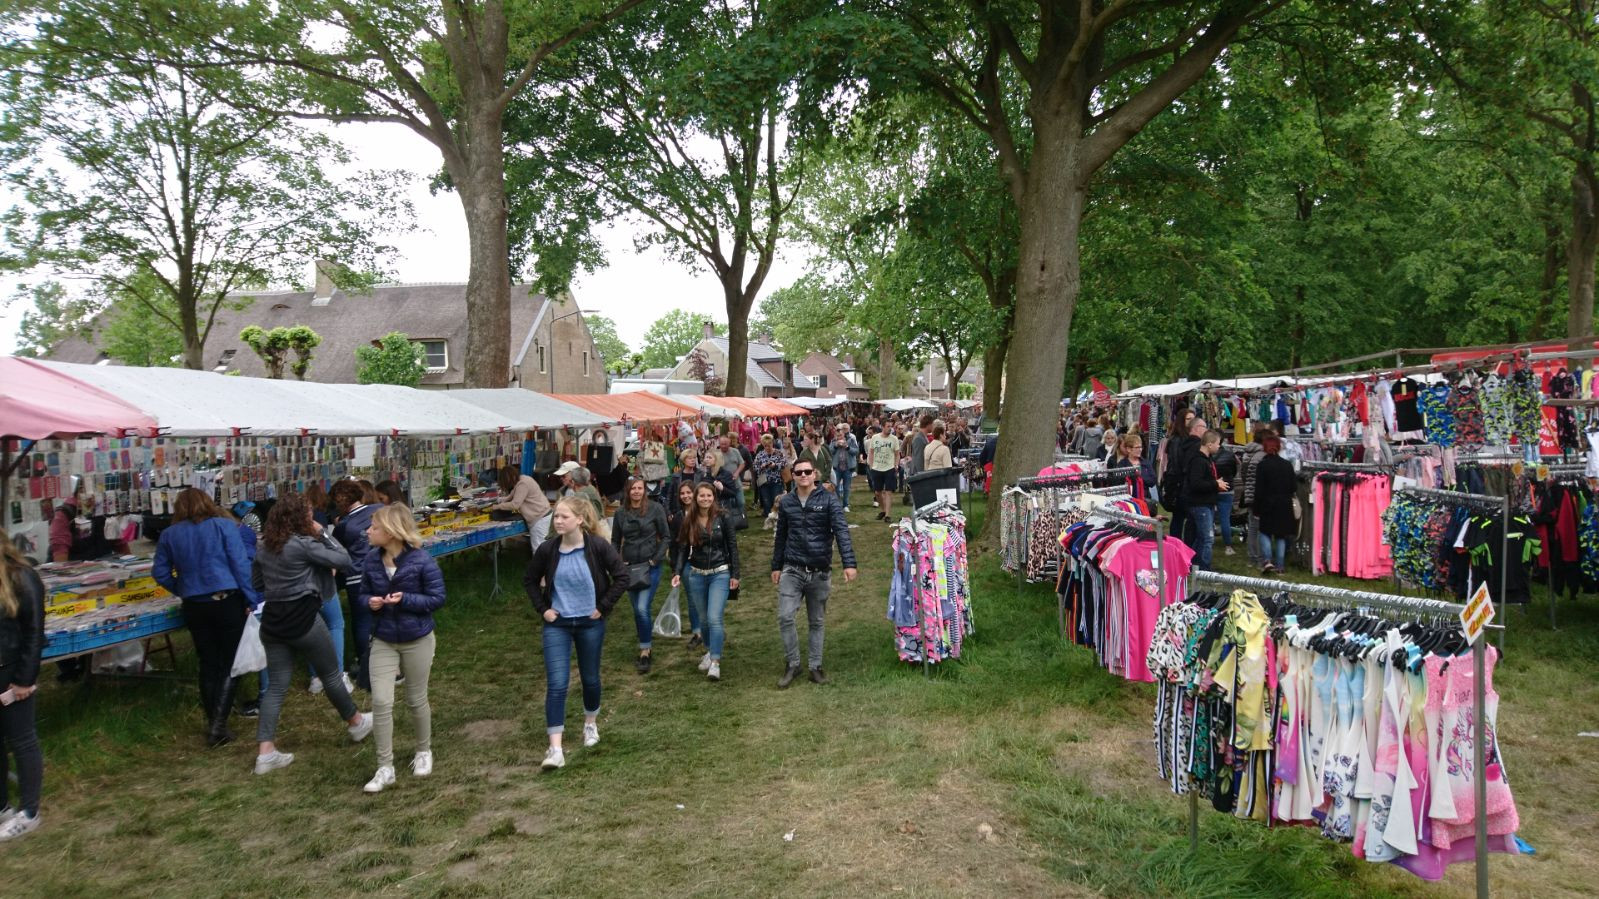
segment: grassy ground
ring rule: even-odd
[[[1148,727],[1154,692],[1097,670],[1089,653],[1058,640],[1053,594],[1043,586],[1019,589],[990,556],[974,560],[977,633],[965,660],[924,676],[894,660],[885,612],[889,529],[854,512],[862,579],[835,587],[829,618],[827,667],[835,684],[773,689],[782,664],[766,567],[771,534],[754,529],[743,540],[749,585],[731,611],[723,682],[708,684],[681,643],[658,641],[655,674],[636,676],[630,615],[620,609],[609,619],[601,745],[570,751],[565,771],[541,775],[543,675],[537,633],[519,588],[491,601],[486,557],[453,560],[433,682],[436,774],[425,781],[407,776],[411,745],[403,707],[397,729],[400,783],[375,798],[359,791],[375,765],[372,746],[350,747],[326,700],[294,691],[279,739],[298,759],[289,769],[255,778],[251,743],[205,751],[191,682],[100,682],[42,691],[41,731],[48,759],[44,829],[0,851],[4,895],[328,896],[374,891],[412,895],[763,895],[1458,896],[1470,890],[1470,866],[1431,886],[1388,866],[1367,865],[1306,831],[1268,830],[1202,811],[1202,853],[1188,854],[1185,805],[1155,776]],[[1562,609],[1562,629],[1550,632],[1542,607],[1513,618],[1508,659],[1500,671],[1502,741],[1533,857],[1494,860],[1498,896],[1590,895],[1599,873],[1592,851],[1599,782],[1594,747],[1576,732],[1599,729],[1599,616],[1592,598]],[[506,565],[504,585],[519,585],[520,562]]]

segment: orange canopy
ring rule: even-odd
[[[655,422],[697,418],[701,410],[671,400],[665,396],[647,391],[636,391],[620,394],[547,394],[550,398],[574,405],[603,416],[609,421]]]
[[[775,398],[727,397],[716,397],[713,401],[720,405],[735,409],[750,417],[778,417],[811,415],[811,411],[803,407]]]

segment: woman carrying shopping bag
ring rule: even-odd
[[[372,551],[365,560],[359,598],[373,612],[374,624],[371,648],[373,716],[379,768],[363,790],[374,794],[395,783],[393,756],[393,721],[396,675],[403,675],[406,700],[416,735],[416,750],[411,767],[416,778],[432,774],[431,713],[427,690],[435,649],[433,614],[446,602],[443,574],[433,557],[422,548],[422,538],[409,507],[393,503],[375,511],[366,535]]]
[[[611,530],[611,542],[620,553],[629,570],[628,591],[631,599],[639,645],[639,654],[636,665],[639,674],[648,674],[652,666],[652,644],[653,630],[652,601],[659,583],[662,563],[670,547],[670,534],[665,509],[648,497],[645,481],[631,477],[626,484],[623,503],[616,512]]]
[[[324,693],[346,723],[352,742],[362,741],[373,729],[372,715],[359,713],[342,677],[330,633],[320,614],[324,597],[334,592],[334,572],[352,567],[348,552],[312,518],[311,509],[300,494],[290,493],[279,498],[269,513],[252,571],[253,588],[262,596],[261,636],[268,660],[269,687],[260,712],[257,730],[259,749],[254,772],[259,775],[290,765],[294,754],[277,751],[274,734],[291,678],[295,652],[303,653],[324,685]]]
[[[542,641],[547,683],[545,707],[549,746],[541,767],[546,770],[564,768],[563,734],[572,657],[575,649],[580,672],[584,714],[583,745],[590,748],[599,742],[597,723],[601,699],[600,663],[605,631],[605,619],[628,586],[628,568],[609,541],[596,535],[599,525],[593,505],[581,496],[568,496],[557,502],[552,519],[554,535],[535,551],[524,577],[524,587],[535,611],[543,618]]]
[[[235,738],[228,725],[237,686],[230,670],[251,608],[260,604],[260,597],[251,584],[251,563],[237,524],[203,492],[190,486],[179,491],[174,504],[172,524],[160,533],[150,575],[165,589],[182,600],[183,618],[191,636],[199,662],[199,691],[207,723],[207,745],[217,747]]]

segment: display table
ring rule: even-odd
[[[151,559],[134,556],[126,556],[91,562],[53,563],[38,567],[46,589],[46,642],[41,656],[46,660],[58,660],[108,649],[127,642],[163,635],[183,628],[181,601],[150,578]],[[488,545],[493,551],[494,583],[492,595],[500,593],[498,559],[500,542],[529,533],[524,521],[492,521],[476,516],[463,516],[424,527],[424,549],[437,558]]]
[[[46,593],[46,640],[41,657],[52,661],[85,654],[134,640],[157,636],[183,627],[180,601],[150,578],[151,560],[135,556],[124,556],[90,562],[50,563],[38,568]]]

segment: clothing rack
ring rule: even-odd
[[[1133,476],[1137,471],[1136,467],[1128,467],[1091,470],[1055,475],[1024,477],[1018,479],[1015,486],[1023,490],[1047,488],[1053,486],[1067,486],[1085,480],[1124,479]]]
[[[1487,512],[1497,512],[1501,517],[1501,544],[1500,561],[1501,573],[1498,596],[1499,648],[1502,654],[1505,648],[1505,625],[1508,621],[1506,604],[1509,566],[1508,545],[1512,508],[1509,496],[1499,497],[1483,494],[1474,494],[1451,490],[1407,486],[1395,490],[1399,492],[1436,499],[1455,506],[1471,508]]]
[[[1444,620],[1461,616],[1466,606],[1439,600],[1352,590],[1195,570],[1189,576],[1190,594],[1198,586],[1243,589],[1269,595],[1288,593],[1308,605],[1355,610],[1389,611]],[[1485,899],[1489,896],[1487,810],[1485,680],[1486,640],[1480,637],[1472,643],[1474,711],[1474,737],[1472,778],[1477,812],[1475,826],[1475,869],[1477,898]],[[1189,790],[1189,834],[1191,851],[1198,852],[1198,792]],[[1500,629],[1502,639],[1503,625],[1488,625]],[[1460,496],[1479,497],[1472,494],[1455,494]]]
[[[1124,523],[1147,528],[1151,531],[1156,546],[1155,557],[1155,568],[1157,576],[1157,596],[1162,607],[1165,603],[1166,578],[1164,554],[1166,536],[1165,521],[1157,517],[1141,515],[1130,511],[1107,506],[1100,506],[1090,511],[1090,516],[1103,516]],[[1065,600],[1057,594],[1058,620],[1058,629],[1062,639],[1066,638],[1065,621]]]
[[[1063,489],[1074,495],[1090,494],[1111,497],[1130,494],[1126,485],[1122,484],[1093,488],[1084,488],[1071,484],[1040,488],[1044,489]],[[1017,566],[1017,596],[1020,597],[1026,580],[1026,562]],[[1024,550],[1031,544],[1032,530],[1032,522],[1030,517],[1025,523],[1022,544]],[[1010,489],[1025,493],[1029,490],[1019,485]]]
[[[959,504],[953,504],[945,500],[937,500],[919,508],[913,507],[909,520],[913,537],[919,536],[918,525],[924,517],[934,512],[946,509],[965,515]],[[918,632],[922,641],[922,667],[924,678],[930,677],[930,664],[924,616],[921,602],[916,602]],[[919,554],[912,554],[913,576],[920,582]]]
[[[1534,475],[1541,468],[1546,475],[1543,480],[1562,482],[1576,481],[1586,484],[1589,480],[1586,474],[1586,465],[1582,463],[1567,463],[1542,466],[1534,469]],[[1547,595],[1549,604],[1550,624],[1551,631],[1557,629],[1557,602],[1559,593],[1555,590],[1553,564],[1551,564],[1547,581]]]
[[[1385,463],[1355,463],[1310,461],[1300,462],[1300,471],[1341,471],[1364,472],[1379,474],[1392,472],[1393,466]]]

